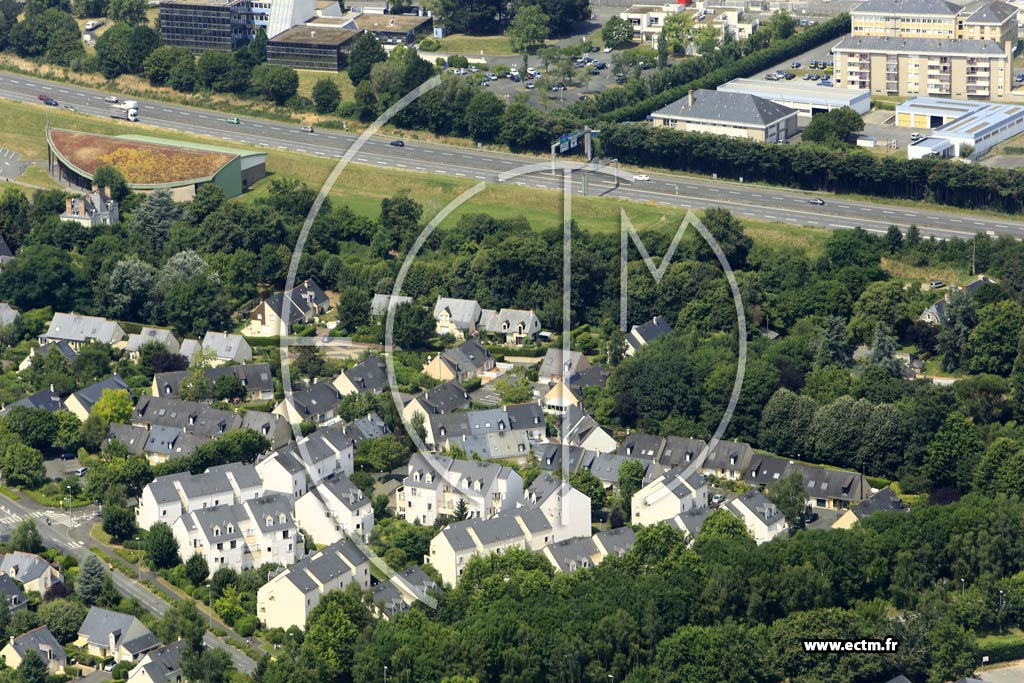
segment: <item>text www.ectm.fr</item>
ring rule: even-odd
[[[805,652],[865,652],[892,653],[897,652],[900,642],[892,638],[887,638],[883,641],[879,640],[807,640],[803,642]]]

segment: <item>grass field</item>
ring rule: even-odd
[[[332,72],[305,70],[296,70],[299,79],[298,94],[307,97],[311,97],[313,88],[317,81],[326,78],[334,81],[339,89],[342,100],[354,100],[354,88],[347,72]]]
[[[881,262],[883,270],[895,278],[910,283],[919,284],[938,279],[950,284],[965,284],[971,280],[970,276],[965,272],[958,271],[952,268],[944,267],[927,267],[915,266],[888,258],[882,257]]]
[[[504,35],[498,36],[470,36],[462,34],[452,34],[440,41],[441,49],[437,52],[447,52],[453,54],[461,54],[467,57],[480,57],[482,52],[484,56],[510,56],[516,54],[510,45],[508,39]]]

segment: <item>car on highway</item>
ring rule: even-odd
[[[65,104],[64,106],[63,104],[63,109],[73,112],[74,112],[78,111],[71,105]]]
[[[239,118],[235,117],[231,117],[231,118],[226,119],[226,122],[237,125],[241,123],[240,122]]]
[[[645,174],[637,174],[632,177],[633,181],[642,182],[650,181],[650,177]]]
[[[59,104],[55,99],[49,98],[45,98],[47,99],[43,100],[44,105],[56,107],[60,105]]]
[[[404,141],[400,140],[394,140],[389,143],[390,146],[397,147],[404,147],[405,145]]]
[[[104,97],[104,101],[108,103],[112,103],[114,104],[119,103],[120,99],[116,96],[111,96]]]
[[[304,126],[301,128],[302,132],[310,133],[314,133],[314,128],[311,126]]]
[[[812,205],[821,206],[825,205],[825,201],[823,199],[819,198],[815,198],[808,201],[808,204]]]
[[[38,96],[37,94],[37,99],[41,101],[44,101],[49,98],[49,96],[44,94],[39,94]]]

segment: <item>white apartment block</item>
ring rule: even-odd
[[[171,527],[179,546],[179,551],[184,561],[194,554],[201,554],[206,560],[211,573],[222,567],[228,567],[240,571],[272,563],[287,566],[299,559],[304,551],[304,542],[293,516],[291,499],[281,494],[271,494],[239,504],[227,504],[191,511],[178,518]]]
[[[257,593],[257,614],[260,621],[268,628],[288,628],[294,625],[304,629],[309,614],[326,592],[342,589],[354,582],[365,590],[370,588],[370,562],[352,541],[344,540],[325,548],[272,577]]]
[[[414,453],[408,466],[408,473],[397,493],[397,515],[409,521],[432,525],[439,515],[454,515],[459,501],[464,500],[471,518],[485,519],[516,506],[523,497],[523,482],[521,476],[511,468],[496,464],[464,460],[457,460],[447,457]]]
[[[357,536],[368,542],[373,531],[374,519],[371,500],[343,474],[316,485],[295,502],[295,516],[302,529],[312,536],[314,542],[318,545],[328,545],[336,543],[350,536]]]
[[[662,475],[645,486],[634,494],[631,500],[634,525],[652,525],[662,521],[671,520],[690,510],[708,507],[708,490],[704,476],[692,471],[695,467],[687,465],[672,470]]]
[[[769,541],[785,531],[787,527],[785,517],[772,502],[770,502],[759,490],[753,489],[728,502],[726,508],[742,520],[749,531],[758,544]]]
[[[251,465],[232,463],[207,469],[204,473],[193,475],[187,472],[156,478],[146,486],[140,496],[136,510],[137,524],[147,530],[159,521],[171,525],[185,513],[223,505],[238,504],[260,497],[265,491],[256,469]]]
[[[350,475],[354,470],[354,441],[340,424],[328,428],[320,429],[297,442],[284,447],[257,462],[256,470],[263,481],[265,490],[286,493],[298,498],[318,484],[339,474]]]
[[[566,530],[566,538],[589,537],[591,532],[591,501],[588,496],[561,479],[545,472],[537,477],[525,491],[521,508],[535,508],[540,510],[554,527]]]

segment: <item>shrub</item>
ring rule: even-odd
[[[419,50],[422,52],[437,52],[441,47],[440,43],[436,38],[428,37],[420,41],[419,46]]]
[[[253,615],[244,615],[236,620],[234,627],[238,634],[243,637],[249,637],[255,632],[258,626],[258,619]]]

